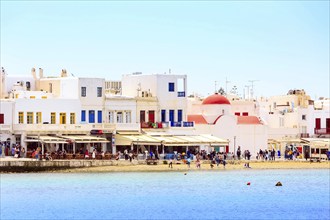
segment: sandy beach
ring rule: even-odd
[[[302,161],[279,161],[271,162],[253,161],[249,163],[251,168],[244,168],[244,161],[237,161],[233,164],[228,163],[225,168],[221,164],[217,167],[215,164],[212,169],[210,165],[206,160],[202,165],[200,169],[196,167],[195,163],[191,163],[190,168],[185,164],[173,164],[173,168],[169,168],[168,164],[161,164],[162,160],[161,163],[157,165],[147,165],[143,164],[129,165],[101,166],[97,167],[91,167],[68,169],[64,170],[54,171],[55,172],[80,172],[84,173],[105,172],[160,172],[193,171],[217,171],[232,170],[255,169],[260,169],[258,170],[267,169],[330,169],[330,165],[329,161],[316,162]]]

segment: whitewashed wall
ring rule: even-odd
[[[18,125],[18,112],[24,112],[24,124],[26,124],[26,120],[27,112],[34,112],[34,123],[36,123],[35,116],[36,118],[36,112],[42,112],[42,123],[46,122],[51,123],[51,112],[56,112],[56,124],[59,124],[59,114],[62,112],[66,113],[66,120],[67,124],[70,124],[70,113],[76,113],[76,123],[78,124],[80,120],[81,115],[80,111],[81,105],[79,99],[16,99],[14,110],[14,118],[13,123]]]

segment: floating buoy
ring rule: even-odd
[[[187,175],[187,173],[184,173],[184,175]]]
[[[250,185],[252,183],[248,182],[247,185]]]
[[[282,186],[282,183],[281,182],[277,182],[275,186]]]

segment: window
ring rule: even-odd
[[[168,87],[169,92],[174,92],[175,88],[174,89],[175,85],[174,87],[175,84],[172,82],[169,83],[169,89]]]
[[[117,123],[123,123],[123,112],[117,112]]]
[[[47,96],[43,96],[40,98],[44,99],[47,99]]]
[[[98,111],[98,123],[102,123],[102,111]]]
[[[102,87],[97,87],[97,97],[102,97]]]
[[[41,123],[42,117],[42,113],[41,112],[37,112],[36,115],[36,123],[39,124]]]
[[[182,120],[182,110],[178,110],[178,122],[181,122]]]
[[[18,118],[18,122],[19,124],[23,124],[24,122],[24,112],[19,112]]]
[[[55,112],[51,112],[51,124],[56,124],[56,113]]]
[[[240,112],[235,112],[235,116],[240,116]]]
[[[109,123],[114,123],[114,113],[115,112],[111,111],[108,113],[108,117]]]
[[[244,112],[243,111],[242,116],[248,116],[249,115],[248,112]]]
[[[126,123],[131,123],[131,111],[127,111],[125,114],[125,119]]]
[[[165,122],[166,120],[166,110],[162,109],[164,110],[161,110],[161,122]]]
[[[315,127],[316,129],[320,129],[321,127],[321,118],[315,118]]]
[[[75,124],[76,122],[75,113],[70,113],[70,124]]]
[[[174,110],[169,110],[169,119],[173,124],[174,120]]]
[[[81,112],[81,120],[82,122],[86,122],[86,112],[87,111],[83,110]]]
[[[155,111],[153,110],[149,110],[148,113],[148,122],[150,122],[154,123],[155,121]]]
[[[140,112],[140,122],[145,122],[145,112],[146,111],[142,110]]]
[[[89,123],[95,123],[95,111],[93,110],[89,110]]]
[[[37,97],[34,96],[30,96],[30,99],[35,99]]]
[[[306,117],[306,115],[302,115],[302,120],[307,120]]]
[[[33,124],[33,112],[27,112],[27,124]]]
[[[0,114],[0,124],[4,124],[4,114]]]
[[[60,124],[66,124],[66,113],[60,113]]]
[[[27,91],[30,91],[31,85],[32,84],[28,81],[26,81],[26,87]]]
[[[86,97],[86,87],[81,87],[81,97]]]

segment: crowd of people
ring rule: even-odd
[[[17,158],[27,158],[25,157],[33,158],[37,160],[44,159],[48,160],[59,159],[103,159],[105,158],[118,160],[122,158],[131,162],[135,159],[148,159],[157,160],[161,159],[158,151],[145,151],[142,157],[135,152],[126,148],[123,152],[118,151],[114,154],[98,150],[94,145],[89,148],[83,148],[77,149],[75,153],[69,153],[70,157],[67,157],[67,151],[60,148],[53,152],[49,152],[46,148],[43,156],[40,147],[31,148],[27,155],[27,150],[19,144],[13,144],[10,149],[10,143],[6,142],[0,142],[0,157],[10,156]],[[171,160],[182,161],[190,167],[191,162],[195,161],[197,167],[201,167],[200,160],[209,160],[212,168],[214,165],[219,166],[221,163],[225,168],[226,164],[226,160],[230,160],[234,159],[241,160],[242,157],[247,161],[251,160],[251,152],[247,150],[242,151],[239,145],[236,152],[217,152],[214,150],[208,153],[206,150],[190,149],[182,153],[174,151],[173,153],[168,153],[164,155],[164,160],[170,160],[171,167],[173,163]],[[278,149],[277,153],[274,149],[266,149],[264,150],[260,149],[254,159],[264,161],[275,161],[276,158],[281,159],[281,153]],[[283,156],[284,160],[295,160],[302,157],[300,152],[292,146],[286,146]],[[307,160],[310,156],[308,151],[305,151],[304,156]],[[327,152],[327,157],[330,158],[330,151]],[[249,167],[249,163],[245,163],[245,167]]]

